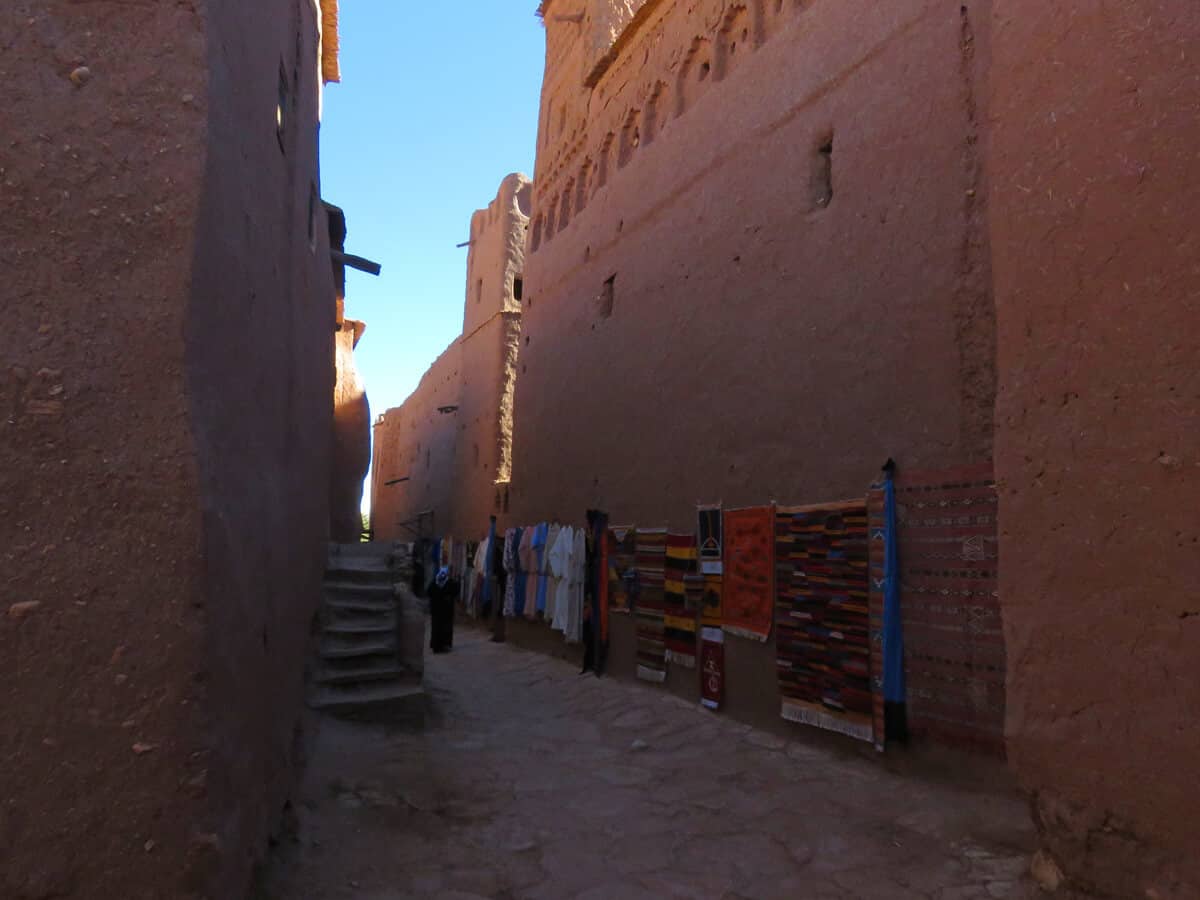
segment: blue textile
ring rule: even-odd
[[[544,572],[546,564],[547,544],[549,529],[549,523],[543,522],[536,526],[534,541],[534,546],[536,551],[538,568],[539,573]],[[549,579],[543,574],[538,575],[535,605],[536,611],[545,612],[546,606],[548,583]]]

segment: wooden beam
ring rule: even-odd
[[[376,276],[380,275],[382,266],[380,264],[355,255],[348,254],[338,250],[331,250],[331,256],[334,262]]]

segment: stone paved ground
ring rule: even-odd
[[[1024,880],[1032,838],[1027,812],[1020,800],[888,773],[876,761],[756,731],[645,686],[579,675],[565,662],[486,641],[476,632],[459,633],[453,654],[429,658],[426,676],[436,714],[422,732],[323,720],[298,807],[296,835],[284,843],[261,892],[272,900],[443,898],[541,898],[590,900],[656,898],[854,898],[960,900],[1035,896]]]

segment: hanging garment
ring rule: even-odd
[[[543,584],[540,588],[545,590],[545,602],[543,610],[544,620],[548,623],[552,623],[554,617],[557,592],[557,584],[551,559],[563,528],[557,524],[550,524],[548,528],[547,540],[545,554],[545,564]]]
[[[478,544],[473,561],[471,597],[470,595],[468,606],[470,614],[474,617],[480,616],[485,595],[484,586],[487,576],[488,542],[487,536]]]
[[[565,634],[567,630],[570,602],[570,590],[571,560],[574,547],[574,532],[571,526],[564,526],[560,531],[551,551],[550,558],[551,572],[553,579],[551,587],[553,591],[553,610],[547,610],[552,613],[551,627]]]
[[[525,529],[516,526],[513,530],[514,544],[511,553],[514,564],[510,580],[514,583],[513,590],[514,598],[513,615],[518,616],[524,616],[526,601],[526,584],[527,580],[522,553],[522,547],[525,542]]]
[[[489,617],[492,613],[493,588],[493,576],[498,556],[496,552],[495,519],[491,516],[487,537],[485,541],[484,564],[481,570],[483,574],[481,603],[480,608],[481,615]]]
[[[585,528],[572,529],[572,542],[568,573],[568,604],[566,626],[564,630],[567,642],[580,642],[582,638],[582,630],[586,567],[586,537]]]
[[[535,526],[527,526],[522,531],[522,536],[519,547],[520,564],[523,575],[524,604],[522,612],[526,619],[534,620],[536,611],[537,577],[537,555],[534,549]]]
[[[506,638],[506,617],[504,613],[504,599],[507,595],[508,575],[504,565],[504,557],[505,541],[499,537],[492,537],[493,550],[491,554],[492,563],[493,595],[494,599],[491,606],[492,634],[491,640],[495,642],[504,642]]]
[[[507,617],[515,614],[516,594],[517,546],[517,540],[516,529],[510,528],[505,531],[503,558],[503,568],[506,579],[503,606],[503,614]]]
[[[550,525],[544,522],[538,525],[534,537],[534,546],[537,557],[537,580],[535,612],[544,614],[546,609],[548,580],[547,575],[550,546],[549,541]]]

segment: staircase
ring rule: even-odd
[[[424,716],[425,700],[423,678],[424,615],[411,591],[411,560],[406,545],[375,542],[352,544],[329,543],[320,625],[318,661],[311,678],[309,704],[313,708],[344,716],[394,719]]]

